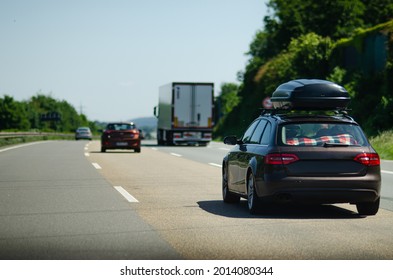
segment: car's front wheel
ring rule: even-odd
[[[255,186],[255,178],[252,172],[249,172],[247,182],[247,201],[249,212],[252,214],[256,214],[260,208],[260,201],[256,193]]]
[[[240,197],[230,192],[228,185],[228,172],[227,167],[224,167],[222,171],[222,191],[223,201],[226,203],[237,203],[240,201]]]
[[[379,197],[376,201],[372,202],[359,203],[357,204],[356,205],[357,210],[360,215],[374,215],[378,213],[380,203],[380,199]]]

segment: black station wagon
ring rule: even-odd
[[[253,214],[257,211],[263,211],[264,202],[291,202],[323,204],[344,203],[355,204],[360,215],[375,215],[379,210],[381,180],[379,156],[369,143],[359,125],[344,111],[350,100],[347,91],[339,85],[323,80],[308,80],[304,79],[291,81],[278,87],[271,97],[274,108],[270,110],[264,110],[260,117],[253,121],[240,140],[235,136],[229,136],[224,139],[224,143],[236,146],[223,158],[222,173],[222,191],[224,203],[237,203],[242,197],[247,199],[249,211]]]

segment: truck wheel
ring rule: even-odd
[[[163,134],[162,130],[160,129],[158,130],[157,131],[157,144],[160,145],[164,145],[164,141],[162,140],[163,138],[162,134]]]
[[[173,132],[167,132],[166,137],[166,145],[169,146],[174,146],[173,137]]]

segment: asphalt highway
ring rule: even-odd
[[[393,163],[388,161],[383,162],[382,206],[377,215],[366,217],[357,214],[355,206],[346,204],[315,206],[288,206],[275,208],[267,213],[252,216],[248,213],[245,200],[236,205],[225,205],[221,198],[221,160],[230,147],[219,143],[212,143],[207,147],[163,147],[145,140],[141,153],[123,150],[101,153],[98,141],[52,141],[31,144],[0,150],[0,259],[214,259],[340,259],[393,259],[393,214],[391,205],[393,194]]]
[[[87,160],[84,151],[85,142],[40,142],[22,146],[9,150],[0,150],[0,259],[7,259],[177,259],[181,256],[151,228],[151,226],[144,222],[130,205]]]

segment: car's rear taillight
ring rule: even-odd
[[[298,161],[300,159],[294,154],[287,154],[273,153],[275,154],[270,154],[266,155],[265,160],[264,159],[265,164],[278,165],[285,164],[283,165],[288,164]]]
[[[379,166],[380,164],[380,158],[378,154],[376,153],[361,153],[363,154],[359,154],[353,159],[356,161],[364,165],[369,166]]]

